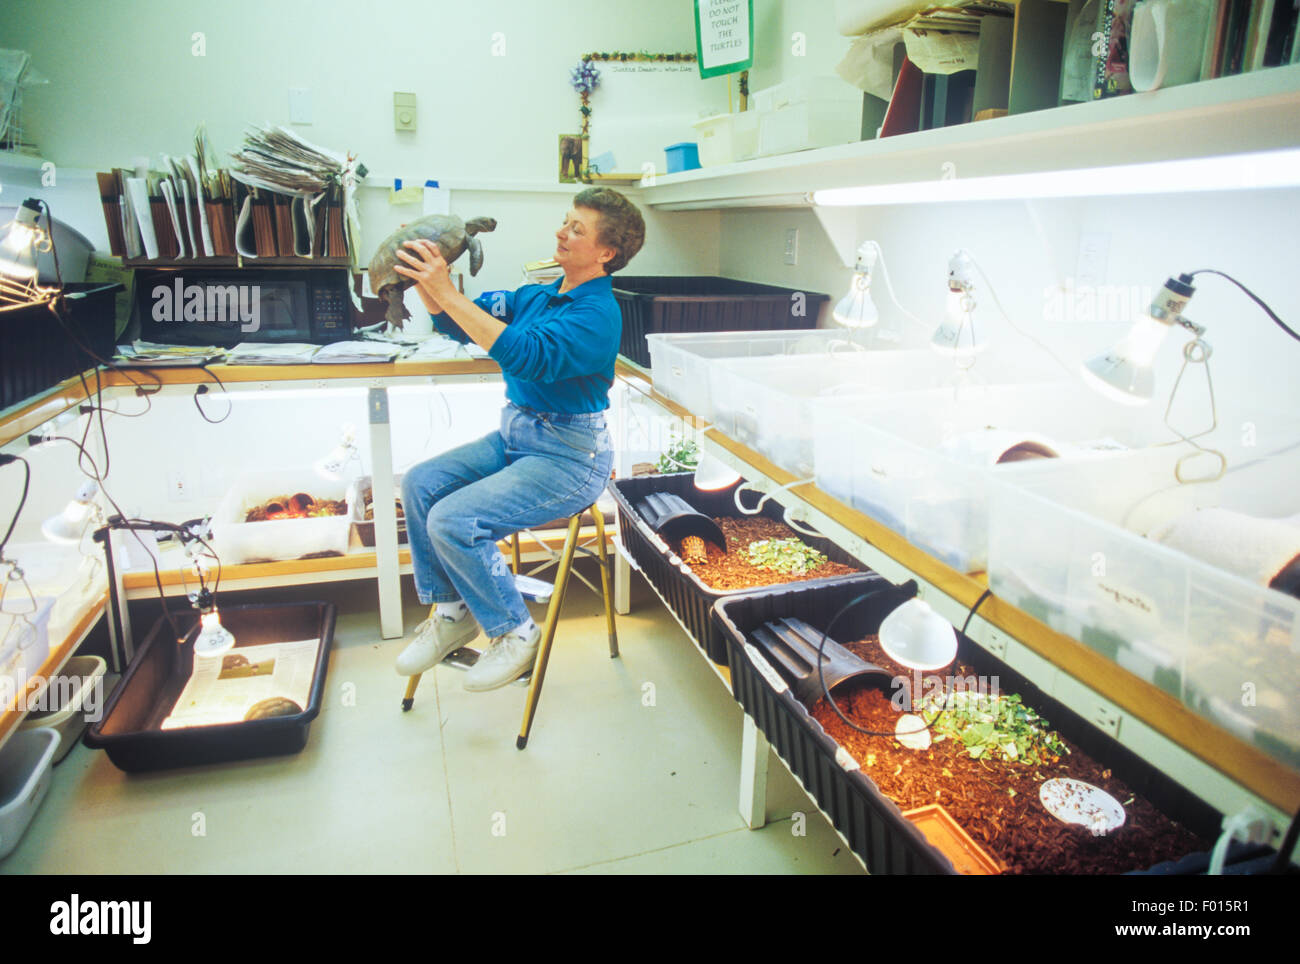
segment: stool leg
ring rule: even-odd
[[[518,575],[520,571],[520,543],[519,534],[517,531],[511,536],[512,560],[512,573]]]
[[[614,602],[605,527],[602,513],[594,504],[591,511],[596,525],[603,598],[611,658],[616,658],[619,654],[615,621]]]
[[[558,569],[553,591],[540,641],[526,700],[525,712],[517,742],[517,748],[521,750],[526,746],[545,675],[551,647],[558,625],[559,616],[578,538],[581,521],[581,512],[571,518]]]
[[[402,711],[409,711],[412,706],[415,693],[423,674],[417,674],[409,677],[408,684],[402,703]]]

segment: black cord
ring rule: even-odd
[[[202,418],[210,424],[219,424],[229,418],[233,410],[233,401],[229,399],[227,388],[217,375],[205,365],[197,366],[213,379],[220,388],[223,394],[227,396],[227,412],[221,418],[215,419],[208,417],[199,402],[200,396],[208,393],[208,386],[202,383],[196,387],[193,399],[195,406]]]
[[[1281,320],[1265,302],[1233,277],[1223,272],[1213,269],[1202,269],[1189,273],[1188,277],[1206,273],[1217,275],[1228,280],[1237,286],[1261,308],[1268,316],[1273,321],[1293,338],[1300,342],[1300,333],[1298,333]]]
[[[931,729],[946,711],[949,702],[946,697],[938,714],[927,721],[923,714],[917,714],[926,725],[922,728],[898,734],[897,730],[890,732],[882,732],[865,729],[850,721],[840,709],[826,685],[823,667],[823,654],[830,631],[835,623],[846,611],[859,603],[896,587],[886,586],[856,596],[838,611],[827,626],[818,648],[817,660],[818,676],[824,697],[842,722],[858,732],[868,735],[890,737],[917,734]],[[971,608],[960,632],[964,635],[977,609],[991,594],[991,590],[986,589]]]
[[[0,557],[4,556],[3,551],[11,536],[24,506],[27,498],[31,476],[30,464],[20,456],[7,455],[0,455],[0,464],[7,464],[11,461],[21,462],[25,470],[25,475],[21,497],[4,537],[0,541]]]

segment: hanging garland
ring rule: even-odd
[[[697,61],[696,53],[654,53],[642,52],[596,52],[584,54],[579,65],[571,70],[570,84],[580,96],[581,135],[584,139],[588,137],[591,112],[590,95],[599,86],[600,72],[595,66],[595,62],[616,63],[639,62],[677,63],[689,63]],[[580,173],[580,179],[589,184],[592,173],[589,167]]]

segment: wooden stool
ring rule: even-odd
[[[556,580],[547,600],[542,590],[547,584],[530,576],[522,576],[519,572],[519,551],[518,532],[512,536],[512,561],[517,581],[524,596],[536,602],[549,602],[533,669],[515,682],[528,685],[524,716],[516,743],[518,750],[526,746],[542,687],[575,554],[579,552],[599,559],[603,599],[611,659],[619,655],[613,605],[613,583],[603,515],[595,504],[569,518],[565,542],[557,560]],[[589,515],[595,524],[597,553],[579,542],[579,533],[584,515]],[[479,652],[464,646],[447,657],[446,662],[467,668],[477,660]],[[423,674],[411,676],[401,705],[404,711],[411,708],[416,689]]]

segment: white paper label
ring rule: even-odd
[[[784,680],[773,670],[761,653],[752,644],[745,642],[744,647],[753,665],[777,694],[787,692],[788,687]]]

